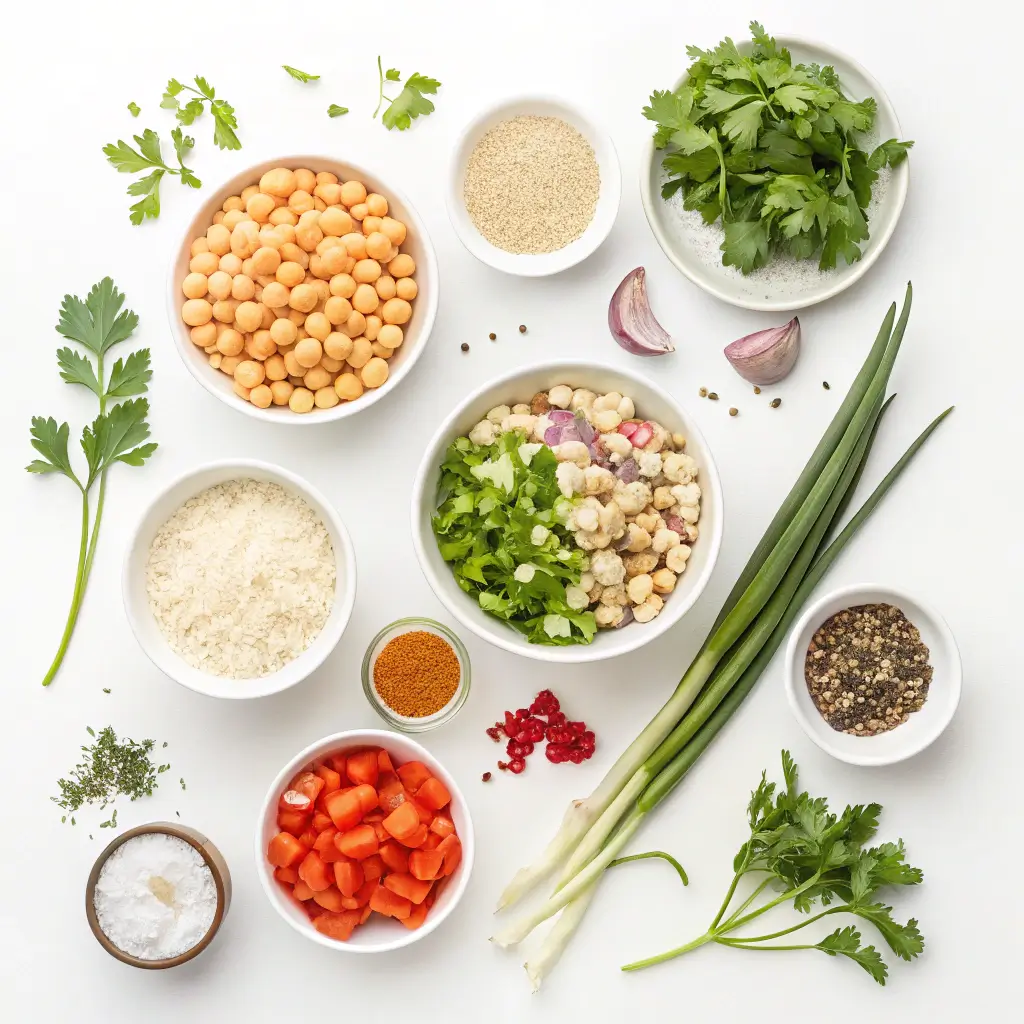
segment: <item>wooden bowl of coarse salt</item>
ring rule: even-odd
[[[128,830],[111,842],[99,855],[88,878],[86,889],[86,914],[91,930],[105,950],[123,963],[144,969],[167,969],[192,960],[212,942],[228,910],[231,897],[231,881],[227,863],[213,843],[195,829],[167,822],[154,822]]]
[[[547,276],[570,268],[594,252],[610,233],[620,204],[621,182],[618,159],[611,137],[577,107],[557,98],[536,96],[510,99],[483,111],[465,128],[455,146],[449,173],[447,208],[454,229],[470,253],[489,266],[511,274],[530,277]]]
[[[158,668],[181,685],[210,696],[233,699],[255,698],[283,691],[307,678],[334,649],[346,628],[353,609],[356,589],[356,563],[353,545],[341,517],[325,496],[305,480],[280,466],[252,459],[204,464],[173,482],[146,509],[130,542],[122,574],[122,591],[127,617],[140,646]]]

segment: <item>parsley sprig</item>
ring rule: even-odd
[[[315,74],[307,73],[288,65],[280,66],[293,78],[300,82],[305,83],[316,81],[320,79],[320,74]]]
[[[666,151],[662,165],[668,176],[661,193],[666,200],[681,189],[685,209],[699,211],[706,223],[723,222],[723,264],[737,267],[745,274],[767,264],[777,252],[803,259],[818,255],[821,270],[833,269],[840,258],[849,264],[861,258],[861,244],[869,238],[866,211],[880,168],[901,164],[913,143],[889,139],[869,153],[860,145],[875,123],[876,102],[870,97],[856,103],[843,94],[837,73],[829,66],[794,64],[788,50],[778,45],[757,22],[751,22],[752,52],[745,57],[729,37],[710,51],[691,46],[686,51],[693,60],[684,83],[673,91],[654,91],[642,114],[657,125],[654,145]]]
[[[68,422],[59,423],[52,417],[33,417],[30,432],[32,446],[40,456],[25,468],[35,474],[60,474],[68,478],[81,493],[82,503],[80,545],[72,601],[58,651],[42,682],[48,686],[60,668],[73,633],[92,568],[104,505],[108,469],[117,462],[139,467],[153,454],[158,444],[149,441],[148,400],[143,397],[152,375],[149,349],[141,349],[115,361],[107,376],[104,370],[109,349],[131,336],[139,321],[134,311],[122,309],[125,298],[108,277],[93,286],[86,300],[65,294],[56,331],[82,347],[86,354],[72,347],[61,347],[56,354],[62,380],[88,388],[98,399],[100,413],[82,432],[80,442],[86,461],[86,472],[80,475],[74,468],[68,449],[70,433]],[[98,493],[94,513],[90,507],[90,493],[98,481]]]
[[[880,983],[884,986],[889,969],[875,946],[863,944],[859,930],[853,924],[838,929],[814,943],[775,942],[829,916],[849,913],[874,926],[895,955],[909,962],[921,953],[925,944],[914,918],[902,925],[892,917],[892,908],[878,899],[878,892],[888,886],[920,884],[922,871],[907,864],[903,840],[866,847],[876,832],[882,808],[877,804],[848,806],[840,816],[828,812],[827,801],[797,790],[798,769],[788,751],[781,752],[785,788],[778,791],[775,782],[768,782],[764,773],[747,806],[750,835],[733,860],[734,875],[720,910],[704,935],[671,951],[627,965],[624,970],[635,970],[668,960],[711,942],[739,949],[768,950],[818,950],[828,955],[849,957]],[[772,909],[789,902],[807,919],[765,935],[735,934]],[[762,876],[753,891],[730,913],[739,885],[749,876]]]
[[[383,71],[380,55],[378,56],[379,88],[379,101],[373,115],[375,119],[385,101],[389,104],[382,114],[382,122],[387,129],[407,130],[416,117],[429,115],[435,108],[433,103],[425,94],[435,95],[442,82],[415,72],[407,78],[400,93],[393,99],[384,95],[385,82],[401,82],[401,72],[394,68]]]
[[[183,184],[193,188],[201,188],[201,182],[191,169],[185,165],[184,160],[194,145],[194,138],[185,135],[180,127],[176,127],[170,132],[178,164],[178,168],[173,168],[164,162],[159,135],[151,129],[145,129],[142,135],[133,136],[137,149],[133,148],[122,140],[104,146],[103,151],[110,163],[121,173],[137,173],[144,170],[150,170],[149,174],[131,183],[127,190],[128,195],[142,197],[130,207],[131,224],[138,225],[147,217],[156,219],[160,212],[160,184],[166,174],[177,175]]]
[[[180,82],[173,78],[169,79],[160,107],[174,111],[180,124],[190,126],[203,114],[207,104],[214,121],[214,142],[221,149],[237,150],[242,147],[236,133],[237,125],[234,109],[227,101],[216,96],[216,90],[200,75],[193,79],[195,87]],[[184,102],[180,98],[185,91],[193,95]]]

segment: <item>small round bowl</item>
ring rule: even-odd
[[[456,233],[469,252],[482,262],[500,271],[526,277],[538,277],[554,274],[574,266],[595,251],[608,235],[616,218],[621,194],[621,179],[618,159],[611,137],[581,110],[556,97],[528,96],[507,100],[485,110],[466,126],[456,143],[450,165],[447,192],[448,213]],[[464,198],[465,171],[472,152],[483,136],[499,124],[520,115],[528,115],[559,118],[577,129],[591,145],[599,168],[600,188],[593,219],[581,236],[562,248],[549,253],[537,254],[515,254],[496,247],[482,235],[469,215]]]
[[[352,613],[356,589],[356,565],[354,549],[345,525],[329,500],[304,479],[279,466],[255,460],[234,460],[208,463],[181,476],[157,495],[143,514],[128,547],[122,573],[122,591],[125,610],[134,635],[151,661],[173,680],[197,692],[221,698],[244,699],[276,694],[301,682],[319,666],[339,642]],[[304,652],[275,672],[255,679],[235,679],[211,675],[191,666],[170,647],[150,609],[146,587],[146,568],[150,547],[158,530],[188,499],[213,486],[239,477],[273,482],[302,497],[317,514],[329,532],[336,562],[335,601],[323,629]]]
[[[323,738],[302,751],[283,768],[271,785],[261,807],[255,832],[255,857],[258,876],[271,905],[289,925],[305,937],[327,948],[356,953],[381,953],[399,949],[419,941],[434,931],[453,911],[465,892],[474,863],[474,834],[467,802],[451,775],[425,748],[407,736],[389,731],[364,729],[341,732]],[[450,812],[463,849],[462,860],[419,928],[409,931],[399,922],[374,915],[345,942],[325,936],[316,930],[298,901],[288,894],[275,878],[266,854],[269,842],[278,831],[276,820],[278,800],[288,783],[301,771],[310,770],[314,763],[334,753],[366,746],[382,747],[399,764],[414,760],[422,762],[444,784],[451,796]]]
[[[724,518],[722,487],[711,451],[695,421],[677,401],[659,387],[633,371],[589,361],[560,361],[540,364],[499,376],[470,395],[449,415],[428,444],[414,483],[411,508],[413,541],[420,567],[434,592],[452,615],[479,637],[507,651],[549,663],[568,664],[598,661],[635,651],[672,628],[696,602],[710,578],[718,556],[722,538]],[[441,557],[431,525],[442,458],[450,442],[466,433],[496,405],[530,401],[531,395],[559,384],[590,389],[600,394],[615,391],[633,398],[638,415],[655,420],[670,431],[686,435],[686,450],[699,464],[698,481],[702,490],[699,535],[686,568],[672,594],[665,601],[663,611],[649,623],[633,623],[621,629],[600,630],[589,645],[549,646],[529,643],[521,633],[480,609],[476,600],[459,588],[448,564]]]
[[[640,178],[641,199],[650,226],[665,255],[688,279],[713,296],[736,306],[759,311],[786,311],[804,308],[835,296],[858,281],[876,261],[894,232],[905,202],[909,181],[909,160],[890,170],[887,184],[870,209],[869,240],[862,245],[863,258],[851,265],[840,263],[834,271],[818,274],[816,259],[797,261],[808,270],[791,279],[779,273],[774,263],[745,277],[735,268],[722,265],[719,247],[721,227],[698,226],[699,214],[683,214],[680,192],[667,201],[661,197],[663,151],[655,149],[652,140],[647,143],[646,155],[641,159]],[[794,37],[778,37],[777,42],[791,51],[794,63],[815,63],[835,67],[845,94],[857,102],[871,95],[877,102],[875,132],[879,141],[903,136],[895,110],[881,85],[856,61],[830,46]],[[748,41],[737,44],[741,52],[750,53],[753,45]],[[676,84],[676,88],[685,81],[685,75]]]
[[[217,188],[202,191],[203,200],[172,256],[166,292],[167,310],[172,335],[179,355],[192,375],[208,392],[238,411],[263,421],[296,426],[317,425],[346,418],[368,408],[398,387],[420,357],[432,330],[438,306],[439,284],[437,261],[425,224],[415,209],[399,190],[373,171],[348,162],[321,155],[279,156],[263,161],[234,175]],[[407,224],[408,236],[401,248],[414,258],[419,292],[413,303],[413,318],[403,327],[404,341],[389,362],[390,377],[380,388],[367,390],[355,401],[344,401],[330,409],[315,409],[307,414],[295,414],[286,406],[261,409],[235,395],[231,377],[209,365],[207,354],[191,342],[188,326],[181,320],[182,282],[188,271],[191,241],[206,231],[225,199],[256,183],[266,171],[281,166],[333,172],[342,180],[359,179],[371,191],[380,192],[389,202],[389,214]]]
[[[471,682],[471,669],[468,651],[454,632],[439,622],[428,618],[410,617],[398,620],[383,628],[371,641],[364,656],[361,667],[361,676],[364,693],[374,710],[393,728],[409,733],[428,732],[453,719],[468,699]],[[441,637],[452,647],[460,665],[460,677],[453,697],[443,708],[431,715],[417,718],[400,715],[389,707],[381,698],[374,685],[374,668],[377,658],[388,642],[400,635],[415,631],[425,631]]]
[[[961,700],[962,670],[959,652],[951,630],[935,609],[903,591],[877,584],[860,584],[835,590],[818,599],[807,609],[791,632],[786,654],[785,681],[787,698],[792,712],[803,729],[817,746],[839,760],[860,766],[878,766],[896,763],[921,752],[939,736],[950,722]],[[911,623],[919,629],[923,643],[928,647],[933,674],[926,700],[920,709],[910,714],[907,721],[886,732],[871,736],[854,736],[834,730],[820,714],[808,692],[804,674],[805,655],[816,630],[831,616],[848,607],[878,603],[890,604],[900,608]]]
[[[127,830],[117,837],[104,848],[94,864],[87,881],[85,903],[86,915],[91,929],[98,942],[111,956],[125,964],[143,969],[157,970],[175,967],[194,958],[210,945],[229,909],[232,890],[230,874],[226,861],[215,845],[204,835],[193,828],[168,822],[153,822]],[[139,958],[123,951],[113,944],[100,927],[94,900],[96,886],[103,866],[109,857],[125,842],[137,836],[155,833],[168,834],[186,842],[200,853],[213,876],[217,893],[217,906],[212,924],[202,939],[194,946],[175,957],[156,960]]]

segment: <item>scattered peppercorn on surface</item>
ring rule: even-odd
[[[403,342],[417,292],[415,260],[401,248],[407,237],[406,224],[390,216],[388,200],[356,180],[342,181],[332,172],[279,167],[267,172],[255,183],[226,199],[207,230],[191,242],[189,272],[182,281],[181,319],[189,326],[191,341],[206,353],[211,367],[231,376],[238,398],[264,409],[274,405],[302,414],[358,400],[366,391],[381,387],[389,377],[389,361]]]
[[[560,384],[524,403],[498,406],[448,449],[441,473],[438,509],[432,520],[442,557],[451,564],[459,586],[476,596],[483,611],[502,617],[536,644],[590,643],[598,629],[653,621],[676,586],[698,537],[701,493],[697,462],[685,452],[686,439],[657,423],[638,417],[632,399],[616,392],[601,394]]]
[[[277,881],[302,906],[316,930],[343,943],[375,914],[396,920],[409,930],[420,928],[462,858],[462,846],[450,812],[450,793],[422,762],[410,761],[396,766],[384,748],[366,748],[335,753],[297,776],[279,798],[277,820],[279,831],[269,842],[267,855]]]

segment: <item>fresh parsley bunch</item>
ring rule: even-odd
[[[913,143],[889,139],[869,153],[860,144],[873,127],[877,105],[870,96],[857,104],[844,95],[834,67],[794,64],[791,56],[756,22],[751,22],[752,52],[746,57],[728,37],[712,51],[689,46],[686,52],[694,59],[684,83],[674,91],[654,91],[642,114],[657,125],[655,145],[666,152],[662,164],[669,176],[661,191],[665,199],[682,190],[684,209],[699,211],[706,223],[723,222],[723,264],[737,267],[745,274],[765,265],[779,252],[802,260],[818,255],[820,270],[834,269],[840,257],[850,264],[861,258],[861,244],[869,237],[865,211],[880,168],[902,163]]]
[[[739,949],[772,950],[817,949],[832,957],[845,956],[863,967],[878,983],[884,985],[889,969],[874,945],[863,945],[860,932],[853,926],[840,927],[816,943],[796,944],[786,937],[818,921],[837,914],[853,915],[875,927],[891,950],[901,959],[911,961],[921,953],[925,944],[914,918],[902,925],[892,917],[892,908],[878,899],[879,891],[889,886],[916,885],[922,881],[922,871],[907,864],[903,840],[867,847],[877,830],[881,807],[877,804],[849,806],[838,816],[829,812],[826,798],[815,798],[797,789],[798,769],[788,751],[781,752],[785,788],[778,791],[775,782],[768,782],[764,773],[747,806],[750,835],[733,860],[734,876],[718,913],[705,934],[677,949],[625,966],[625,970],[636,970],[679,956],[711,941]],[[807,919],[766,934],[735,934],[772,909],[789,902]],[[749,876],[761,879],[752,892],[730,913],[740,883]]]
[[[200,75],[193,79],[195,87],[181,83],[173,78],[169,79],[160,107],[174,111],[180,124],[190,126],[204,112],[207,104],[214,121],[214,142],[221,149],[237,150],[242,147],[235,131],[238,126],[233,107],[225,100],[216,96],[216,90]],[[183,104],[180,98],[183,93],[193,94]]]
[[[150,168],[150,173],[128,185],[127,194],[142,197],[130,207],[131,224],[138,226],[147,217],[156,219],[160,212],[160,200],[159,187],[165,175],[177,175],[182,183],[193,188],[201,188],[201,181],[183,162],[194,145],[194,139],[185,135],[179,126],[170,131],[179,167],[175,169],[164,163],[159,136],[152,129],[145,129],[142,135],[132,136],[138,148],[134,149],[122,140],[104,146],[103,151],[109,162],[121,173],[136,173]]]

